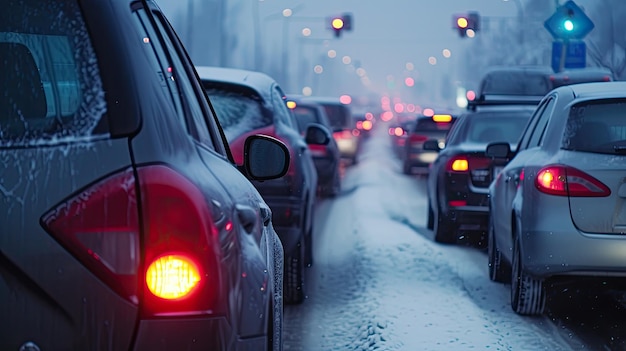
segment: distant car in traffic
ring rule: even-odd
[[[0,316],[0,350],[162,350],[166,349],[241,350],[282,350],[283,297],[282,293],[283,247],[272,225],[271,209],[249,180],[269,180],[286,174],[289,156],[284,143],[267,136],[249,134],[244,145],[245,155],[236,166],[229,153],[229,148],[182,43],[159,8],[151,1],[96,1],[49,0],[4,2],[0,19],[0,189]]]
[[[493,160],[485,154],[488,143],[499,141],[511,144],[513,148],[533,111],[531,107],[515,106],[466,113],[460,116],[444,142],[439,139],[430,139],[423,142],[424,149],[439,153],[429,169],[427,184],[428,194],[428,228],[433,230],[435,241],[445,243],[455,243],[461,234],[476,242],[481,240],[480,233],[488,229],[488,186],[506,163],[505,159]]]
[[[541,314],[545,311],[547,286],[560,280],[571,281],[594,278],[605,279],[622,279],[626,274],[624,262],[626,222],[626,185],[624,176],[626,172],[626,83],[608,82],[570,85],[557,88],[543,99],[524,131],[517,147],[510,151],[510,143],[494,143],[487,147],[487,156],[496,159],[512,158],[489,186],[490,219],[488,245],[488,259],[489,275],[492,280],[511,283],[511,306],[515,312],[525,315]]]
[[[496,66],[489,68],[481,80],[476,101],[495,100],[504,97],[508,99],[512,96],[519,100],[523,100],[525,98],[538,101],[553,88],[549,77],[555,72],[548,66],[526,65],[520,66]]]
[[[277,179],[253,182],[272,210],[274,226],[284,246],[285,257],[284,298],[287,303],[302,303],[305,297],[305,267],[312,264],[313,226],[314,209],[317,196],[318,178],[309,145],[327,145],[330,138],[305,138],[309,136],[324,135],[327,130],[316,125],[308,125],[304,138],[300,133],[288,107],[285,94],[274,79],[262,72],[231,68],[195,66],[229,143],[235,161],[239,164],[244,157],[245,140],[249,135],[260,134],[271,136],[283,141],[287,145],[291,157],[287,174]]]
[[[319,96],[304,96],[300,98],[304,101],[308,100],[318,103],[324,107],[327,116],[332,128],[333,136],[339,148],[340,152],[342,158],[349,161],[352,164],[356,164],[358,160],[358,138],[354,130],[351,110],[349,105],[342,103],[339,98]]]
[[[408,175],[413,174],[427,175],[431,164],[438,156],[438,150],[428,150],[423,147],[426,140],[435,139],[440,145],[444,145],[447,134],[455,123],[458,117],[456,114],[444,113],[437,113],[430,116],[420,115],[416,118],[415,122],[411,124],[406,134],[404,145],[401,151],[401,157],[403,165],[403,172]]]
[[[330,133],[332,128],[322,105],[312,101],[304,101],[300,99],[292,97],[288,97],[288,106],[291,110],[296,123],[302,135],[305,136],[310,125],[315,124],[327,129],[329,141],[327,145],[309,144],[310,151],[318,174],[318,194],[323,197],[334,196],[340,193],[341,187],[341,157],[338,145]]]

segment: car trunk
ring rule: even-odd
[[[626,156],[565,151],[560,163],[569,165],[596,179],[610,189],[610,195],[597,197],[583,197],[569,196],[571,218],[576,227],[581,231],[589,233],[626,234]],[[589,187],[595,187],[592,183]]]
[[[127,139],[92,142],[74,142],[34,147],[3,148],[0,152],[0,211],[4,216],[0,230],[0,297],[2,304],[0,329],[10,330],[0,341],[0,350],[21,350],[27,342],[32,342],[43,350],[91,349],[97,344],[99,349],[121,350],[129,349],[138,313],[135,296],[118,289],[114,281],[105,279],[114,275],[128,277],[133,269],[116,249],[127,245],[116,240],[124,237],[122,228],[108,218],[108,211],[114,207],[106,204],[110,199],[103,191],[109,178],[134,180]],[[128,217],[133,217],[137,209],[129,194],[134,194],[134,182],[116,182],[129,187],[107,187],[127,204]],[[119,274],[107,274],[106,266]],[[137,285],[137,280],[130,279],[131,284]],[[102,238],[116,238],[112,242]]]

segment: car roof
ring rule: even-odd
[[[574,99],[579,100],[606,98],[626,98],[626,82],[616,81],[610,82],[603,82],[583,83],[563,86],[555,89],[554,91],[561,94],[571,93]]]
[[[197,72],[201,80],[206,81],[234,84],[245,86],[253,89],[257,91],[265,101],[269,101],[271,99],[269,95],[271,87],[276,84],[275,80],[267,74],[256,71],[241,69],[220,67],[208,66],[195,66]]]

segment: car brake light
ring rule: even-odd
[[[139,225],[134,173],[129,169],[97,182],[75,196],[63,202],[42,216],[41,222],[44,229],[87,268],[116,292],[133,303],[138,303],[138,285],[137,276],[140,259],[139,240]]]
[[[181,298],[187,295],[197,286],[201,279],[199,270],[196,264],[188,257],[181,255],[167,255],[156,259],[150,264],[146,271],[146,281],[148,289],[152,294],[163,299],[172,300]]]
[[[448,123],[452,121],[452,117],[451,115],[443,114],[435,114],[432,116],[432,120],[435,122],[442,123]]]
[[[535,184],[538,190],[547,194],[560,196],[583,197],[603,197],[611,195],[610,189],[600,181],[590,175],[572,167],[561,165],[551,165],[543,168],[538,172],[535,180]]]
[[[143,289],[143,314],[148,316],[184,315],[214,313],[221,307],[217,302],[221,297],[223,286],[219,268],[221,258],[218,231],[214,223],[204,194],[189,180],[172,169],[162,165],[138,168],[141,197],[141,211],[144,222],[144,259],[145,265]]]
[[[477,170],[484,169],[488,169],[491,163],[491,159],[484,157],[476,156],[458,155],[453,157],[448,161],[447,166],[447,171],[452,172],[464,172]]]
[[[327,149],[326,145],[321,145],[309,144],[308,146],[312,156],[319,157],[327,156]]]

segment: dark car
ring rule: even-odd
[[[528,66],[498,66],[490,68],[484,75],[481,81],[476,102],[487,100],[496,100],[500,97],[514,97],[518,100],[528,99],[533,100],[535,104],[552,89],[552,83],[549,78],[554,72],[550,66],[537,66],[532,65]]]
[[[354,131],[351,110],[350,106],[341,102],[339,98],[315,96],[306,96],[301,98],[304,101],[312,101],[318,103],[324,107],[329,121],[332,127],[333,137],[335,139],[340,151],[341,157],[353,164],[357,163],[358,159],[358,138]]]
[[[614,81],[614,77],[612,72],[609,69],[597,67],[586,67],[588,68],[575,69],[571,69],[549,75],[549,77],[553,89],[561,86],[584,83],[595,82],[605,82]]]
[[[302,303],[305,297],[304,284],[304,269],[313,262],[312,250],[313,240],[313,217],[317,194],[318,178],[309,145],[327,145],[330,138],[305,138],[300,134],[288,108],[285,94],[274,79],[262,72],[230,68],[198,66],[197,70],[203,85],[214,107],[232,151],[235,162],[239,164],[244,157],[245,140],[249,135],[262,134],[274,137],[284,142],[289,149],[291,160],[287,174],[276,180],[252,181],[272,209],[274,225],[284,247],[285,257],[284,298],[287,303]],[[305,136],[323,135],[327,131],[320,126],[309,125]]]
[[[489,186],[490,218],[488,245],[488,259],[489,275],[492,280],[510,283],[511,308],[517,313],[524,315],[542,314],[546,307],[548,286],[557,286],[561,289],[568,289],[567,283],[592,284],[594,280],[605,287],[622,282],[626,272],[624,261],[626,222],[626,114],[626,85],[622,82],[606,82],[570,85],[555,89],[543,99],[524,131],[517,147],[511,150],[508,143],[495,143],[488,146],[486,154],[496,159],[513,157]]]
[[[431,139],[435,139],[443,146],[448,133],[457,120],[457,115],[446,113],[439,113],[429,116],[419,115],[411,125],[406,134],[404,144],[401,150],[401,158],[403,162],[403,172],[406,174],[419,174],[424,175],[428,174],[430,165],[438,155],[437,151],[424,149],[424,141]]]
[[[242,168],[236,166],[229,155],[228,146],[187,54],[162,12],[151,1],[105,0],[92,1],[26,0],[5,2],[0,17],[0,180],[0,317],[0,350],[9,350],[281,350],[283,248],[272,226],[270,208],[248,179],[270,179],[285,174],[289,156],[283,143],[266,136],[249,136]]]
[[[427,140],[424,144],[424,149],[439,151],[439,155],[431,165],[427,183],[428,195],[428,228],[433,230],[435,241],[443,243],[455,243],[461,234],[481,233],[487,229],[489,209],[488,187],[507,160],[494,160],[484,154],[489,143],[500,141],[515,145],[533,110],[532,107],[517,106],[494,108],[466,113],[459,117],[445,142],[445,147],[441,148],[441,141],[436,139]]]
[[[329,142],[327,145],[309,144],[310,151],[314,161],[318,176],[318,194],[323,197],[334,196],[340,192],[341,184],[340,153],[336,142],[330,133],[332,127],[329,122],[324,108],[320,104],[310,101],[303,101],[300,99],[289,97],[288,106],[291,110],[294,118],[301,134],[305,136],[310,125],[315,124],[320,125],[328,131]]]
[[[418,114],[413,113],[409,114],[400,114],[396,115],[394,119],[389,123],[388,131],[391,141],[392,148],[395,154],[400,158],[404,157],[403,156],[405,146],[408,136],[410,130],[414,127]]]

